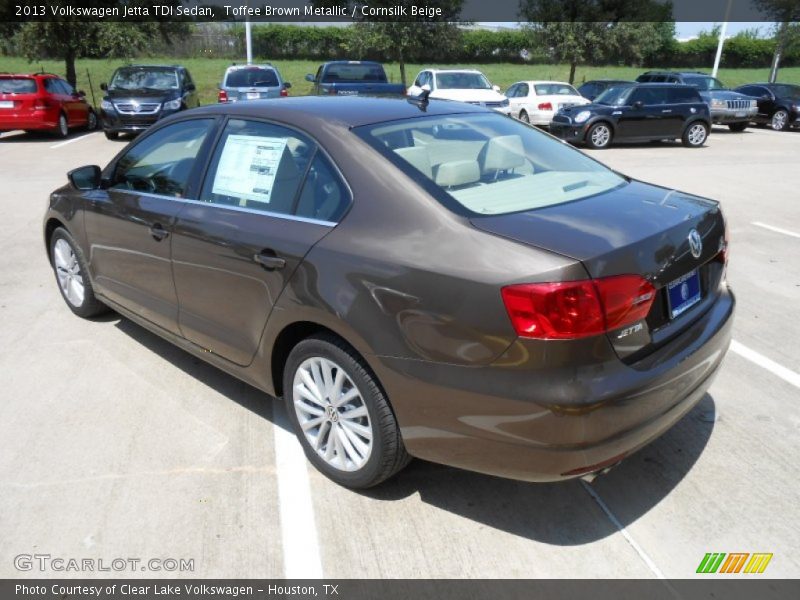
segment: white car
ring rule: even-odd
[[[589,100],[580,95],[576,89],[568,83],[553,81],[520,81],[507,88],[506,95],[509,99],[512,116],[524,122],[540,126],[549,126],[554,115],[562,108],[590,104]]]
[[[490,83],[484,74],[476,70],[451,70],[427,69],[420,72],[412,85],[407,90],[408,96],[413,97],[420,95],[425,88],[430,90],[429,98],[459,101],[485,106],[506,115],[510,114],[510,106],[508,98],[499,91],[499,87]]]

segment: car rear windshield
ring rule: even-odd
[[[179,83],[178,74],[175,69],[163,68],[141,67],[128,67],[118,69],[115,73],[109,85],[110,88],[120,90],[156,90],[160,91],[174,89],[179,89]]]
[[[274,87],[279,85],[277,75],[274,69],[260,68],[257,67],[253,68],[248,68],[236,69],[228,72],[224,86],[233,88],[238,87]]]
[[[16,77],[7,78],[5,77],[0,77],[0,93],[11,94],[20,94],[35,93],[37,89],[36,81],[32,78]]]
[[[480,73],[460,72],[454,72],[450,73],[440,73],[436,74],[437,89],[491,89],[491,85],[484,75]]]
[[[565,84],[535,84],[534,87],[537,95],[579,95],[577,91],[572,86]]]
[[[501,115],[480,113],[422,117],[360,127],[353,130],[361,137],[448,206],[459,212],[484,215],[504,214],[541,208],[577,200],[607,191],[627,183],[624,178],[573,148],[535,129]]]
[[[349,83],[374,82],[385,83],[387,80],[383,68],[379,65],[361,64],[331,64],[324,71],[322,79],[322,83],[331,83],[340,82]]]

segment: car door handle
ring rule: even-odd
[[[273,270],[282,269],[286,265],[286,260],[275,255],[274,251],[266,250],[253,256],[253,260],[268,270]]]
[[[660,112],[664,113],[670,113],[673,111],[670,109],[665,109]]]
[[[157,241],[161,241],[167,237],[168,237],[169,233],[160,223],[154,223],[149,229],[151,236]]]

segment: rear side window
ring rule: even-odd
[[[667,91],[668,101],[671,103],[693,103],[702,101],[697,90],[693,88],[680,87],[678,88],[672,88]]]
[[[0,93],[9,94],[19,94],[36,93],[37,87],[35,79],[31,78],[10,78],[0,77]]]
[[[196,119],[172,124],[161,129],[134,145],[117,163],[113,179],[112,189],[125,190],[177,197],[184,197],[189,183],[189,178],[199,151],[213,123],[212,119]]]
[[[657,105],[667,103],[667,89],[663,88],[649,87],[642,87],[634,91],[634,92],[630,99],[631,102],[641,102],[645,105]]]
[[[277,76],[273,69],[254,68],[235,69],[228,73],[224,87],[274,87],[280,85]]]
[[[57,79],[53,78],[49,78],[44,80],[44,85],[45,89],[48,93],[57,95],[61,95],[65,93],[63,89],[59,84]]]
[[[299,132],[270,123],[233,119],[227,125],[216,147],[200,197],[201,201],[227,206],[246,208],[267,213],[274,213],[328,221],[337,221],[346,209],[349,202],[349,193],[331,164],[318,149],[314,142]]]

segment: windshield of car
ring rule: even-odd
[[[567,84],[535,84],[534,88],[537,95],[579,95],[576,89]]]
[[[580,199],[610,190],[626,183],[626,179],[571,147],[535,129],[498,114],[481,113],[423,117],[359,127],[353,130],[361,137],[453,210],[465,209],[472,214],[493,215],[537,209]]]
[[[131,67],[118,69],[115,73],[109,85],[109,88],[120,90],[139,90],[143,89],[162,90],[170,90],[179,89],[179,83],[177,71],[173,69],[151,68],[143,68]]]
[[[778,84],[772,86],[772,90],[775,95],[779,97],[792,98],[796,99],[800,98],[800,86],[787,84]]]
[[[370,82],[387,83],[385,72],[380,65],[372,64],[330,64],[324,71],[322,78],[322,83],[333,83],[337,82],[352,83]]]
[[[633,85],[613,85],[600,94],[595,100],[594,103],[612,106],[620,106],[625,105],[633,90]]]
[[[725,86],[716,78],[709,76],[688,76],[684,78],[684,82],[697,88],[702,91],[725,90]]]
[[[23,78],[19,77],[7,78],[0,78],[0,93],[9,94],[34,93],[37,91],[36,81],[31,78]]]
[[[450,72],[446,73],[436,73],[437,89],[491,89],[491,85],[484,75],[480,73],[466,72]]]
[[[228,72],[224,86],[233,88],[242,87],[274,87],[279,85],[278,79],[274,69],[254,67],[235,69]]]

